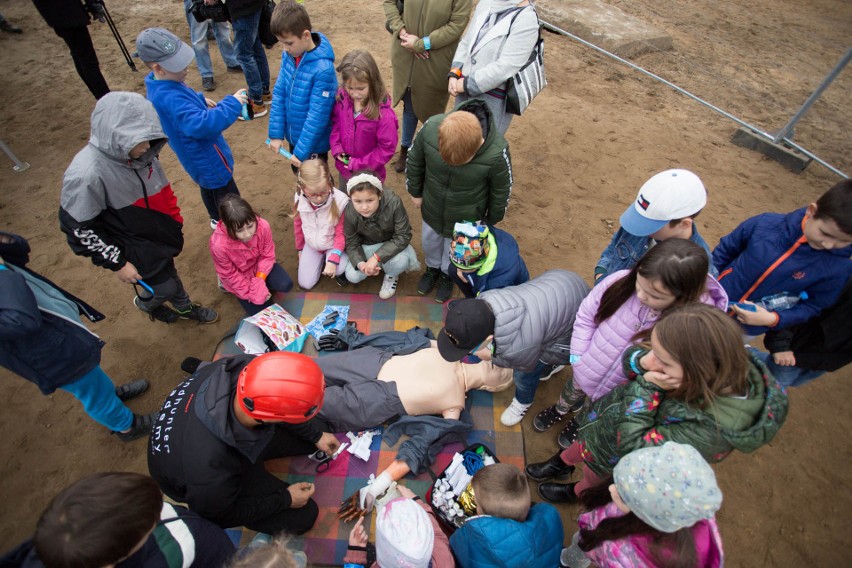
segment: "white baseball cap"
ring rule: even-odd
[[[648,236],[660,230],[671,220],[687,218],[697,213],[705,207],[707,200],[706,189],[697,175],[685,169],[671,169],[656,174],[643,184],[639,191],[636,201],[625,210],[620,219],[620,224],[628,233],[638,236]]]

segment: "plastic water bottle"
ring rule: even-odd
[[[783,292],[764,297],[755,303],[762,306],[769,311],[780,311],[788,309],[795,305],[800,301],[808,300],[808,294],[804,291],[796,295],[792,295],[787,292]]]

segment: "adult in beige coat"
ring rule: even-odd
[[[447,89],[447,78],[455,51],[471,15],[472,0],[403,0],[383,0],[383,7],[386,17],[386,26],[392,35],[391,50],[393,77],[393,100],[394,106],[403,100],[403,111],[401,145],[399,158],[393,166],[398,173],[404,171],[408,149],[411,145],[418,121],[424,122],[431,116],[445,112],[449,96]]]

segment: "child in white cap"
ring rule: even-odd
[[[624,212],[620,218],[620,227],[596,264],[594,278],[596,283],[616,271],[630,269],[655,243],[675,237],[689,240],[702,247],[710,258],[710,248],[701,236],[695,223],[695,218],[706,205],[707,195],[705,187],[697,175],[685,169],[671,169],[656,174],[642,185],[634,202]],[[719,274],[710,262],[710,274],[715,277]]]
[[[563,549],[560,560],[560,567],[584,568],[592,563],[603,568],[617,566],[621,568],[638,567],[698,566],[704,568],[716,568],[723,565],[724,553],[714,515],[722,504],[722,496],[711,468],[696,449],[688,445],[669,442],[662,446],[639,449],[622,458],[615,467],[611,483],[603,483],[581,494],[580,502],[587,511],[579,516],[579,531],[574,535],[571,547]]]
[[[397,489],[401,496],[388,502],[385,506],[377,511],[376,527],[375,562],[368,564],[368,536],[363,526],[362,516],[350,533],[348,551],[343,561],[345,566],[364,568],[368,565],[372,568],[425,568],[431,567],[452,568],[455,564],[446,535],[442,532],[432,512],[424,502],[406,487],[399,485]]]

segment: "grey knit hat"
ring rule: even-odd
[[[672,533],[682,528],[690,527],[700,520],[712,518],[721,506],[722,496],[712,469],[697,450],[691,446],[668,441],[664,446],[639,449],[622,458],[614,468],[614,482],[621,498],[639,518],[647,524],[663,532]]]

